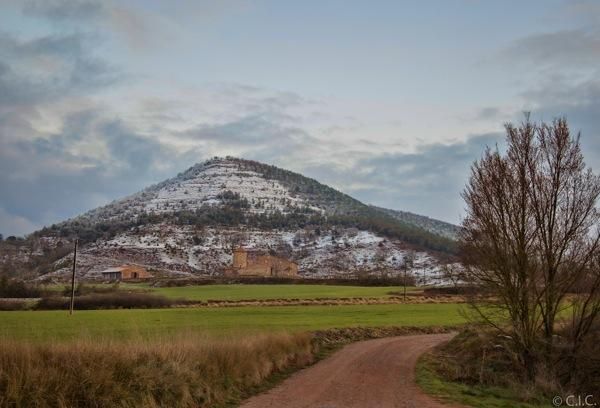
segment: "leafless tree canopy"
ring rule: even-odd
[[[510,124],[506,126],[507,150],[504,154],[497,149],[487,149],[481,159],[473,164],[471,176],[463,195],[467,208],[461,238],[462,253],[469,279],[491,292],[504,316],[508,316],[510,323],[509,333],[529,375],[533,377],[538,360],[549,364],[552,357],[557,319],[564,308],[572,308],[574,336],[584,336],[598,314],[598,287],[600,283],[597,258],[600,237],[598,229],[599,213],[596,206],[600,192],[600,179],[585,165],[578,137],[571,136],[566,119],[559,119],[550,124],[535,124],[528,121],[517,128]],[[495,308],[475,306],[481,316],[499,329],[507,331],[492,314]],[[584,286],[577,296],[571,294],[576,286]]]

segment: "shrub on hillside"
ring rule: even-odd
[[[35,285],[25,283],[24,281],[16,279],[8,279],[5,275],[0,278],[0,298],[38,298],[42,296],[44,292],[41,288]]]

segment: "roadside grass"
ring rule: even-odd
[[[194,301],[219,300],[251,300],[274,299],[303,299],[336,298],[377,297],[389,297],[391,292],[403,292],[403,286],[374,287],[370,286],[320,285],[302,284],[272,284],[267,285],[253,284],[224,284],[171,287],[153,287],[145,283],[121,283],[119,287],[123,290],[131,289],[136,290],[144,289],[156,294],[177,299],[181,298]],[[407,287],[407,292],[414,292],[418,288],[412,287]]]
[[[436,371],[436,362],[434,354],[428,353],[421,356],[417,364],[416,373],[416,382],[426,393],[442,401],[450,403],[458,403],[466,406],[478,408],[539,408],[552,406],[550,401],[544,403],[539,401],[527,402],[523,402],[521,397],[518,392],[513,389],[507,387],[476,385],[450,381],[443,379]]]
[[[465,306],[460,304],[387,304],[377,305],[314,306],[307,307],[297,306],[202,308],[136,309],[102,310],[77,311],[70,317],[66,311],[22,311],[0,312],[0,339],[25,339],[37,341],[54,340],[69,340],[85,337],[92,339],[103,338],[125,339],[134,336],[141,336],[145,338],[159,337],[168,334],[196,332],[225,338],[233,333],[296,332],[348,327],[423,326],[453,326],[465,323],[465,317],[461,312]]]

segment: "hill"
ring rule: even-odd
[[[429,223],[418,223],[399,212],[369,206],[318,181],[287,170],[254,161],[228,157],[215,158],[194,166],[175,177],[149,187],[137,193],[35,233],[29,239],[44,253],[53,254],[58,246],[67,246],[77,236],[82,244],[81,261],[88,273],[92,275],[105,267],[125,262],[142,264],[169,274],[218,274],[230,261],[231,247],[238,245],[265,248],[296,260],[306,276],[398,271],[408,250],[417,252],[417,262],[423,270],[434,267],[440,254],[452,255],[456,248],[448,224],[424,217]],[[59,258],[51,263],[46,259],[44,270],[38,272],[59,275],[67,269],[68,257]]]

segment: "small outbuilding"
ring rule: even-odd
[[[105,280],[116,281],[136,279],[143,279],[153,277],[145,268],[135,265],[121,265],[123,266],[109,268],[101,272],[102,276]]]

